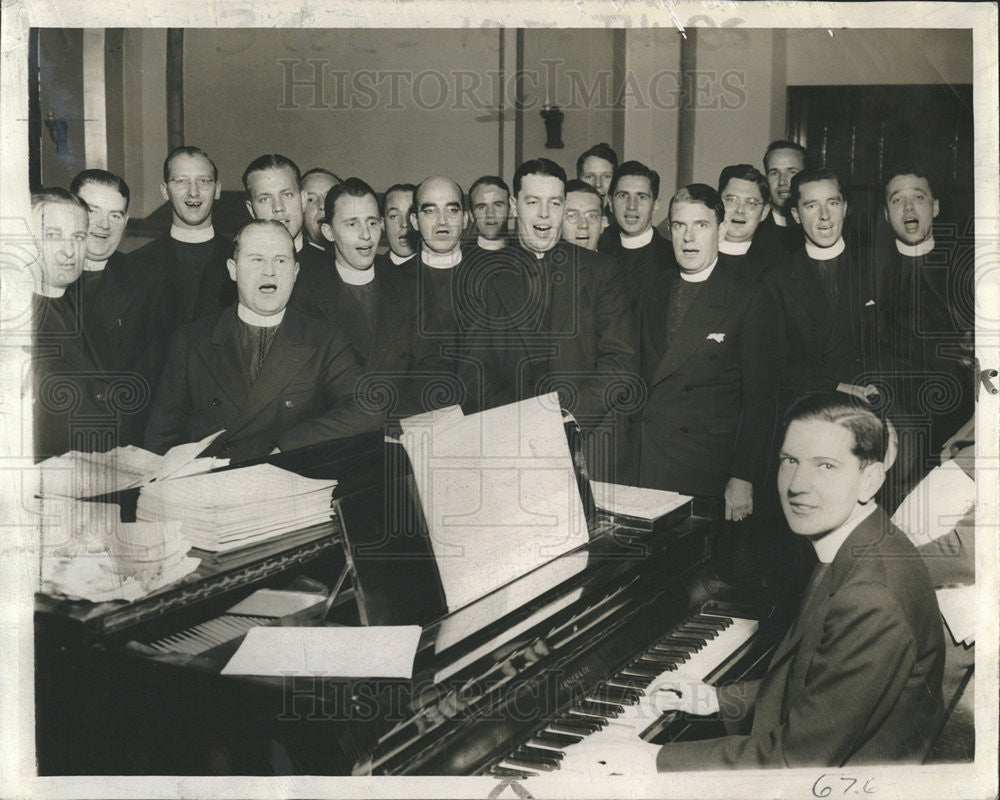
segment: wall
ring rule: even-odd
[[[164,30],[146,29],[132,29],[124,32],[122,43],[123,82],[122,89],[124,152],[124,165],[123,176],[131,190],[130,215],[137,218],[145,217],[164,202],[158,188],[162,178],[162,162],[167,149],[166,122],[165,54],[166,35]],[[114,151],[109,141],[109,154]]]
[[[972,31],[927,29],[894,30],[878,29],[834,30],[832,37],[827,30],[807,30],[789,29],[787,33],[787,75],[789,85],[911,84],[972,83]]]
[[[41,127],[41,181],[43,185],[67,187],[74,176],[86,167],[85,157],[82,65],[83,61],[83,31],[79,29],[43,29],[39,31],[40,110],[43,121]],[[68,152],[59,154],[44,122],[50,110],[56,119],[66,120]]]
[[[447,174],[467,187],[478,175],[499,170],[501,144],[496,112],[504,91],[499,78],[500,31],[479,28],[458,30],[186,30],[185,35],[185,142],[204,148],[218,163],[224,188],[239,189],[245,166],[258,155],[277,151],[292,158],[303,170],[321,165],[342,176],[360,176],[379,191],[398,181],[415,181],[432,174]]]

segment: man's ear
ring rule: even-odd
[[[863,474],[858,501],[864,504],[870,501],[875,495],[881,487],[885,480],[885,464],[879,460],[866,465],[863,469]]]
[[[236,282],[236,262],[232,257],[227,260],[227,267],[229,275],[232,281]]]
[[[510,217],[517,219],[517,202],[515,197],[511,196],[509,199],[510,213]]]
[[[165,182],[160,182],[159,186],[160,190],[161,196],[163,200],[169,202],[169,196]]]
[[[471,217],[470,213],[467,211],[463,211],[463,231],[470,227]]]
[[[417,221],[417,217],[416,213],[411,211],[408,215],[409,222],[410,224],[410,228],[415,231],[418,230]]]
[[[249,214],[252,219],[256,219],[252,203],[249,199],[245,201],[245,205]]]
[[[332,226],[327,222],[325,221],[321,223],[320,228],[321,232],[326,239],[330,242],[334,242],[334,236]]]
[[[214,200],[219,200],[221,196],[222,186],[221,178],[216,181],[216,187],[214,195]]]
[[[725,240],[728,229],[728,223],[725,219],[719,223],[718,230],[718,242]]]
[[[937,218],[939,211],[939,202],[936,198],[933,200],[932,211],[932,218]]]
[[[654,216],[658,211],[660,206],[660,199],[659,197],[654,201],[653,206],[653,212]]]
[[[796,207],[791,207],[789,210],[793,219],[797,223],[795,224],[801,225],[801,221]]]

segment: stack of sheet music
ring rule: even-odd
[[[136,512],[138,521],[176,520],[181,522],[183,535],[200,551],[222,552],[244,547],[327,521],[332,517],[331,500],[337,481],[305,478],[270,464],[259,464],[253,466],[179,478],[150,484],[141,489]]]

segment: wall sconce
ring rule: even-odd
[[[56,152],[61,154],[70,152],[68,141],[68,124],[65,118],[60,117],[56,118],[50,109],[44,122],[47,129],[52,140],[56,146]]]
[[[561,129],[564,118],[564,114],[557,105],[550,106],[546,103],[540,112],[545,124],[547,140],[544,146],[549,149],[561,149],[565,147],[561,137]]]

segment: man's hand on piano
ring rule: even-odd
[[[728,481],[724,491],[725,505],[725,520],[739,521],[753,513],[753,488],[752,483],[732,476]]]
[[[637,737],[624,739],[596,734],[586,738],[584,741],[567,748],[564,757],[559,766],[560,773],[572,774],[577,773],[588,776],[632,776],[657,774],[656,761],[660,746],[645,741]]]
[[[671,711],[681,711],[700,716],[715,714],[719,711],[719,703],[716,688],[698,679],[679,675],[661,678],[646,690],[646,700],[661,714]]]

